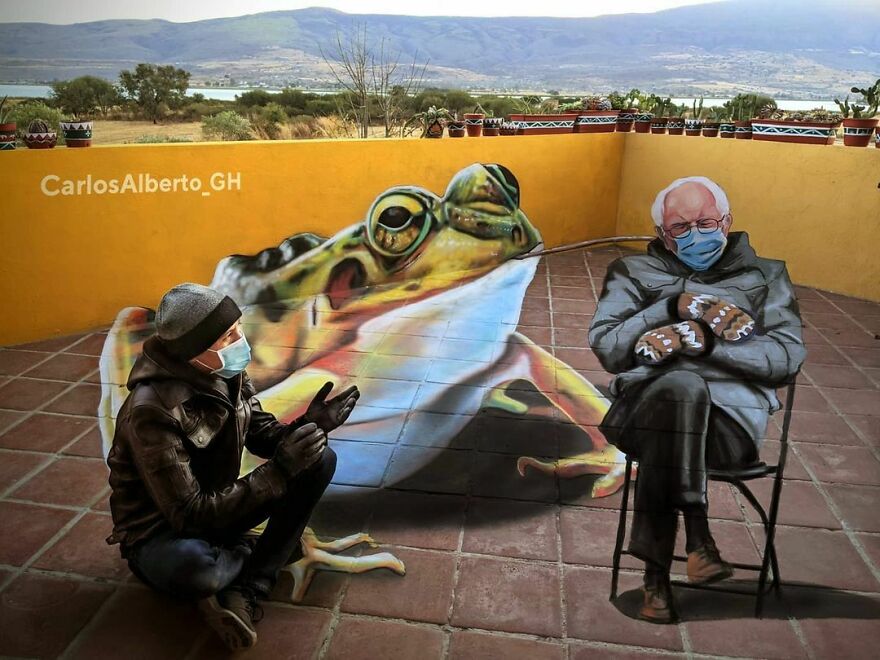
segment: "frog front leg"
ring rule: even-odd
[[[524,476],[530,467],[546,474],[555,474],[561,478],[571,478],[587,474],[600,475],[592,487],[592,497],[610,496],[623,485],[626,456],[607,441],[597,428],[609,406],[602,394],[588,381],[566,364],[521,335],[515,334],[509,339],[506,350],[500,361],[505,365],[505,381],[488,395],[484,405],[522,414],[528,411],[527,405],[509,395],[509,388],[516,379],[529,380],[549,399],[564,418],[580,427],[590,438],[592,448],[584,453],[548,462],[525,456],[517,461],[518,472]]]

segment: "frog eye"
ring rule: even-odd
[[[429,202],[415,191],[391,191],[377,198],[368,214],[367,229],[368,244],[376,251],[384,256],[395,258],[408,256],[416,250],[431,230],[433,217],[429,209]]]

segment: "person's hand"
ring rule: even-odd
[[[705,336],[701,325],[692,320],[656,328],[646,332],[637,340],[634,350],[637,359],[643,363],[651,365],[658,365],[680,354],[691,356],[701,355],[706,349]]]
[[[304,421],[316,423],[325,433],[329,433],[343,424],[347,420],[360,396],[357,386],[351,386],[332,399],[325,399],[334,387],[333,382],[327,381],[317,393],[308,407],[304,417]]]
[[[687,320],[694,320],[704,322],[713,334],[724,341],[733,342],[744,341],[753,335],[755,330],[755,323],[752,317],[736,305],[709,294],[694,294],[685,292],[679,295],[677,302],[677,312],[680,319]]]
[[[308,423],[287,434],[277,445],[273,459],[285,472],[288,476],[292,477],[309,467],[318,460],[327,442],[326,435],[315,423]]]

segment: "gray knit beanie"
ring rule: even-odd
[[[174,287],[165,293],[159,305],[156,316],[157,334],[170,353],[183,360],[189,360],[205,351],[230,328],[241,315],[241,311],[232,299],[213,289],[194,283],[184,283]]]

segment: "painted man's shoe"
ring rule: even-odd
[[[199,601],[199,607],[207,624],[217,633],[230,650],[240,650],[253,647],[258,642],[254,623],[262,618],[262,610],[259,606],[254,592],[246,588],[236,586],[225,589],[214,596]]]
[[[676,622],[678,618],[669,581],[665,579],[651,582],[642,587],[643,601],[638,614],[639,619],[657,624],[671,624]]]
[[[688,581],[693,584],[707,584],[726,579],[732,576],[734,572],[733,567],[722,559],[715,543],[710,540],[706,544],[687,554],[687,571]]]

